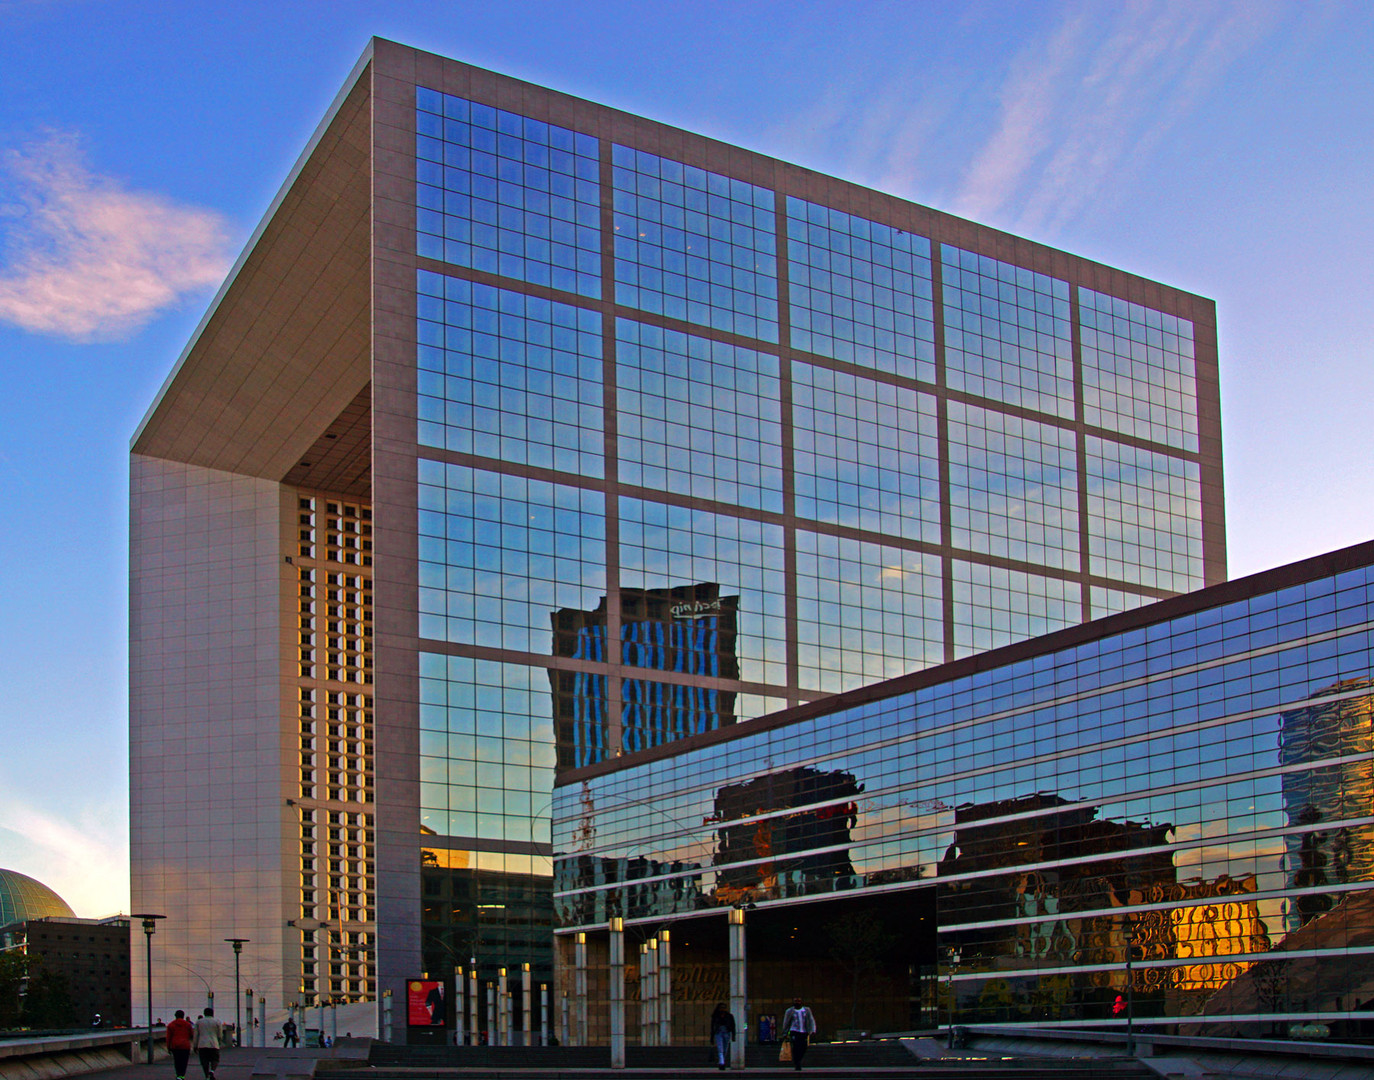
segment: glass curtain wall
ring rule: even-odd
[[[1294,1022],[1319,1021],[1353,1036],[1368,1032],[1360,1015],[1374,1003],[1374,801],[1369,772],[1374,734],[1374,570],[1361,566],[1342,573],[1153,621],[1142,611],[1130,629],[750,733],[747,729],[665,760],[600,770],[558,789],[555,803],[556,913],[563,929],[598,929],[613,914],[654,928],[745,903],[753,920],[807,918],[834,925],[818,912],[865,896],[874,909],[903,896],[897,912],[934,905],[937,928],[922,957],[940,976],[926,986],[928,1016],[988,1023],[1120,1024],[1115,1005],[1127,992],[1127,950],[1136,948],[1129,986],[1137,1023],[1187,1022],[1210,1033],[1270,1034]],[[822,1016],[847,1012],[844,971],[826,955],[791,971],[797,987]],[[908,1012],[907,957],[894,954],[871,973],[889,995],[865,1006],[898,1028],[922,1021]]]
[[[426,963],[437,970],[470,960],[548,975],[550,839],[554,775],[917,669],[1202,584],[1199,471],[1191,323],[885,224],[627,145],[419,86],[416,98],[417,399],[421,757]]]

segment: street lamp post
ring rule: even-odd
[[[955,1044],[955,1000],[953,988],[953,979],[955,970],[961,959],[960,949],[956,946],[951,946],[948,951],[947,985],[948,1007],[949,1013],[947,1039],[947,1049],[953,1049]]]
[[[223,939],[232,945],[235,958],[235,1045],[242,1046],[241,1012],[242,1007],[240,991],[240,957],[243,945],[249,943],[251,939],[239,938]]]
[[[142,926],[146,941],[146,974],[147,996],[147,1063],[152,1064],[154,1060],[153,1009],[151,954],[151,939],[156,930],[157,920],[165,918],[163,914],[135,913],[130,917],[142,920]]]
[[[1132,962],[1135,958],[1136,950],[1135,923],[1128,920],[1126,939],[1126,1003],[1127,1029],[1126,1052],[1128,1057],[1135,1057],[1135,1042],[1133,1026],[1133,981]]]

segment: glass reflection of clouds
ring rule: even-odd
[[[635,589],[663,589],[699,582],[717,583],[722,593],[738,594],[736,653],[741,677],[748,681],[783,683],[786,679],[784,617],[783,528],[757,521],[637,499],[620,498],[620,554],[622,586]]]
[[[940,561],[936,557],[885,545],[797,530],[797,614],[800,682],[807,689],[837,692],[927,666],[943,659]]]
[[[1230,601],[758,732],[737,729],[729,738],[667,759],[611,770],[555,792],[554,846],[560,909],[571,928],[582,913],[616,909],[642,919],[736,903],[813,899],[837,891],[934,887],[942,942],[961,946],[963,987],[976,999],[995,977],[1017,987],[1000,1019],[1078,1023],[1106,1022],[1131,935],[1145,950],[1134,991],[1147,1016],[1206,1019],[1234,1031],[1230,1016],[1290,1012],[1341,1015],[1374,986],[1374,918],[1374,811],[1368,775],[1374,743],[1374,573],[1364,568]],[[668,799],[678,825],[669,829],[639,808]],[[630,874],[629,881],[587,873],[603,857]],[[596,838],[579,849],[578,867],[565,861],[574,835]],[[1279,972],[1288,983],[1287,999],[1274,997]]]
[[[591,297],[600,297],[600,218],[599,143],[594,137],[418,86],[416,93],[417,253],[422,256]]]
[[[1188,320],[1082,288],[1079,289],[1084,389],[1084,418],[1090,424],[1188,451],[1198,450],[1198,432],[1193,324]]]
[[[968,251],[942,244],[942,279],[946,333],[946,378],[950,388],[1070,419],[1074,413],[1072,326],[1069,283]]]
[[[618,144],[612,150],[613,163],[616,299],[619,304],[769,342],[778,342],[777,248],[773,191]]]
[[[923,237],[789,196],[787,200],[787,248],[792,347],[928,383],[935,382],[933,295],[929,241]]]
[[[603,397],[601,321],[595,312],[419,270],[417,275],[418,305],[418,440],[421,445],[596,477],[603,476]]]
[[[776,356],[626,320],[617,321],[618,445],[620,478],[623,483],[775,512],[782,512],[782,433],[778,362]]]
[[[798,362],[792,368],[795,503],[798,516],[936,544],[940,537],[939,452],[935,397],[910,389]]]
[[[1200,468],[1195,462],[1089,436],[1087,440],[1090,569],[1094,574],[1120,579],[1128,576],[1142,585],[1173,591],[1187,591],[1203,585]]]
[[[1041,635],[1082,621],[1080,587],[1077,582],[963,561],[953,563],[954,649],[957,658]]]
[[[554,774],[553,726],[547,680],[538,668],[421,652],[419,671],[420,713],[420,790],[421,826],[443,836],[549,843],[548,813]]]
[[[598,492],[421,459],[419,463],[419,634],[423,638],[552,654],[551,611],[559,607],[592,607],[605,591],[605,532],[604,495]]]
[[[1078,484],[1074,433],[1069,430],[955,402],[950,402],[948,426],[952,541],[957,548],[1067,570],[1079,569]]]

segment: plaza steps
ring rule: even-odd
[[[373,1045],[366,1064],[366,1080],[602,1080],[666,1080],[671,1077],[720,1075],[711,1063],[709,1047],[703,1044],[671,1047],[626,1047],[626,1070],[611,1070],[608,1047],[442,1047]],[[1139,1062],[1122,1059],[1008,1059],[995,1061],[975,1059],[918,1060],[895,1040],[815,1045],[808,1050],[804,1071],[830,1077],[853,1077],[868,1080],[979,1080],[984,1077],[1020,1080],[1146,1080],[1156,1075]],[[783,1080],[797,1075],[790,1065],[779,1064],[777,1047],[752,1045],[745,1048],[749,1080]],[[360,1063],[333,1065],[326,1059],[317,1064],[314,1080],[356,1080]]]

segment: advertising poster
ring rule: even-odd
[[[407,1022],[410,1027],[442,1027],[446,1025],[445,987],[444,982],[433,980],[410,980],[407,985]]]

